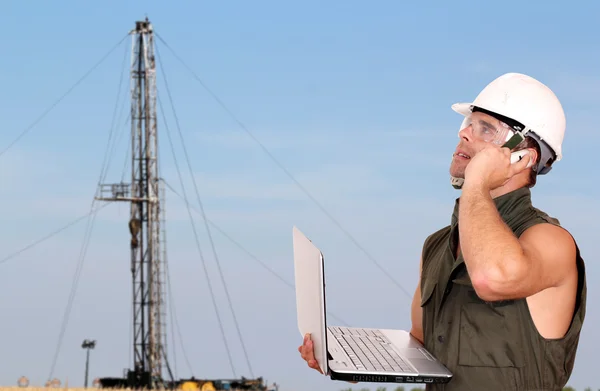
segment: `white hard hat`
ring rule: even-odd
[[[543,175],[549,171],[551,167],[545,167],[550,158],[551,162],[562,160],[562,146],[566,125],[566,119],[561,103],[553,92],[545,85],[532,77],[518,73],[508,73],[499,77],[490,83],[483,89],[472,103],[457,103],[452,106],[453,110],[465,116],[469,116],[475,107],[480,108],[516,121],[525,127],[525,133],[537,140],[540,145],[542,152],[538,173]]]

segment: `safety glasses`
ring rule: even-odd
[[[473,137],[479,140],[499,145],[505,144],[515,133],[511,127],[500,121],[498,121],[499,125],[495,125],[476,115],[471,115],[465,118],[463,129],[465,129],[470,126]]]

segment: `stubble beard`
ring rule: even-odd
[[[451,176],[457,178],[462,178],[464,179],[467,162],[464,162],[453,160],[451,163],[449,171]]]

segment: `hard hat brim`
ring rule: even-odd
[[[454,111],[464,116],[469,116],[472,112],[473,103],[456,103],[451,106]]]

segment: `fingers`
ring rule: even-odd
[[[303,353],[302,357],[311,367],[311,363],[314,366],[316,362],[314,355],[314,346],[309,334],[307,334],[304,338],[303,349]]]
[[[300,353],[302,358],[302,359],[306,361],[309,367],[316,370],[322,374],[323,373],[319,366],[317,361],[314,356],[314,348],[312,340],[310,338],[310,334],[306,334],[304,337],[303,344],[297,348]]]
[[[528,152],[521,158],[521,160],[511,165],[511,170],[513,174],[514,175],[528,168],[532,162],[531,160],[533,156],[532,156],[531,152],[528,149],[524,151]]]
[[[311,368],[316,370],[320,373],[322,374],[323,373],[320,368],[318,362],[314,359],[307,361],[307,365]]]
[[[306,334],[304,337],[303,344],[298,349],[301,354],[301,356],[305,361],[314,360],[314,352],[313,344],[310,338],[310,334]]]

